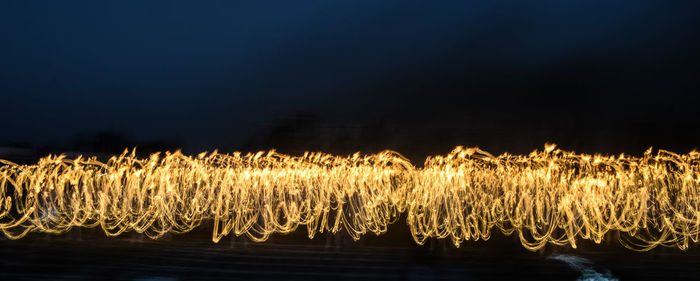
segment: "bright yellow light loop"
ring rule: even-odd
[[[7,238],[18,239],[31,232],[62,233],[74,227],[100,227],[110,237],[132,230],[156,239],[169,232],[182,233],[190,231],[205,221],[213,221],[214,228],[212,239],[215,243],[228,234],[245,235],[255,241],[266,241],[272,233],[288,233],[302,226],[306,226],[310,238],[325,231],[334,233],[343,230],[356,240],[368,232],[381,234],[404,213],[415,243],[422,244],[429,238],[447,238],[457,247],[464,241],[489,240],[494,228],[507,235],[516,232],[524,247],[536,251],[547,244],[576,246],[576,240],[585,239],[599,243],[613,232],[619,232],[619,242],[631,250],[646,251],[660,245],[684,249],[700,240],[700,153],[693,151],[684,155],[660,149],[654,156],[649,149],[642,157],[591,155],[562,151],[552,144],[546,144],[544,150],[524,155],[505,154],[494,156],[478,148],[458,147],[448,154],[428,157],[422,168],[416,168],[402,155],[390,150],[363,156],[358,153],[345,157],[313,152],[294,157],[271,151],[242,155],[238,152],[228,155],[216,152],[187,156],[178,151],[154,154],[144,159],[136,158],[134,151],[127,151],[104,162],[82,156],[73,160],[60,156],[48,156],[31,165],[21,165],[0,159],[0,229]]]

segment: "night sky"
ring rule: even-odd
[[[0,4],[0,146],[50,147],[54,150],[90,150],[80,138],[121,138],[112,145],[143,145],[154,142],[193,153],[216,148],[223,151],[276,148],[293,154],[307,149],[341,153],[393,149],[418,159],[430,154],[446,153],[456,145],[479,146],[493,152],[527,153],[548,141],[575,151],[640,154],[650,146],[685,153],[700,145],[700,17],[698,1],[460,1],[448,4],[431,1],[248,1],[240,4],[233,1],[155,1],[18,1]]]

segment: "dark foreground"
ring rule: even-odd
[[[468,242],[457,248],[442,240],[434,240],[421,247],[414,244],[407,230],[396,224],[387,234],[380,236],[368,235],[357,243],[342,235],[321,235],[311,240],[305,236],[305,228],[289,235],[278,235],[263,243],[253,243],[242,237],[234,238],[229,237],[216,244],[210,241],[210,229],[203,227],[185,235],[171,235],[158,240],[150,240],[132,233],[113,238],[106,237],[97,229],[77,229],[62,235],[33,234],[16,241],[0,238],[0,280],[276,280],[365,280],[369,279],[402,280],[689,280],[700,278],[700,251],[697,246],[685,252],[674,249],[658,249],[648,253],[628,252],[612,242],[608,245],[596,245],[585,243],[577,250],[561,247],[548,247],[543,251],[531,252],[522,248],[515,237],[497,236],[488,241]]]

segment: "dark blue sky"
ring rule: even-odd
[[[0,142],[26,141],[37,144],[64,141],[80,133],[105,130],[121,132],[137,140],[170,139],[191,150],[234,147],[267,127],[280,115],[311,111],[340,124],[362,124],[381,122],[397,132],[406,142],[394,141],[384,146],[416,146],[427,137],[411,140],[411,132],[447,140],[448,144],[487,145],[507,151],[514,139],[528,138],[528,145],[546,140],[584,147],[576,141],[613,144],[611,149],[636,149],[642,146],[667,144],[680,150],[693,148],[700,142],[698,105],[699,21],[697,1],[467,1],[460,2],[404,1],[290,1],[238,3],[231,1],[20,1],[0,6],[0,102],[3,107]]]

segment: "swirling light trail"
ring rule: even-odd
[[[20,165],[0,159],[0,192],[5,198],[0,201],[0,229],[9,239],[19,239],[31,232],[62,233],[74,227],[100,227],[109,237],[133,230],[155,239],[169,232],[182,233],[192,230],[205,221],[214,221],[213,241],[217,242],[227,234],[244,235],[255,241],[264,241],[273,233],[287,233],[305,225],[310,238],[324,230],[334,233],[343,230],[356,240],[368,232],[381,234],[404,213],[414,239],[420,245],[430,238],[449,238],[457,247],[465,240],[488,240],[494,229],[508,235],[516,232],[525,249],[536,250],[548,244],[576,246],[577,239],[585,239],[600,243],[610,231],[620,232],[619,242],[631,250],[646,251],[660,245],[685,249],[700,238],[700,152],[681,154],[660,150],[654,155],[650,148],[642,157],[590,155],[559,150],[553,145],[546,145],[544,150],[524,155],[505,154],[494,156],[477,148],[456,147],[449,155],[428,157],[423,168],[417,168],[401,155],[392,151],[362,156],[358,153],[346,157],[320,153],[306,153],[302,156],[290,156],[271,151],[245,155],[212,153],[187,156],[179,152],[158,154],[142,159],[127,151],[103,163],[93,158],[68,159],[64,156],[48,156],[31,165]]]

